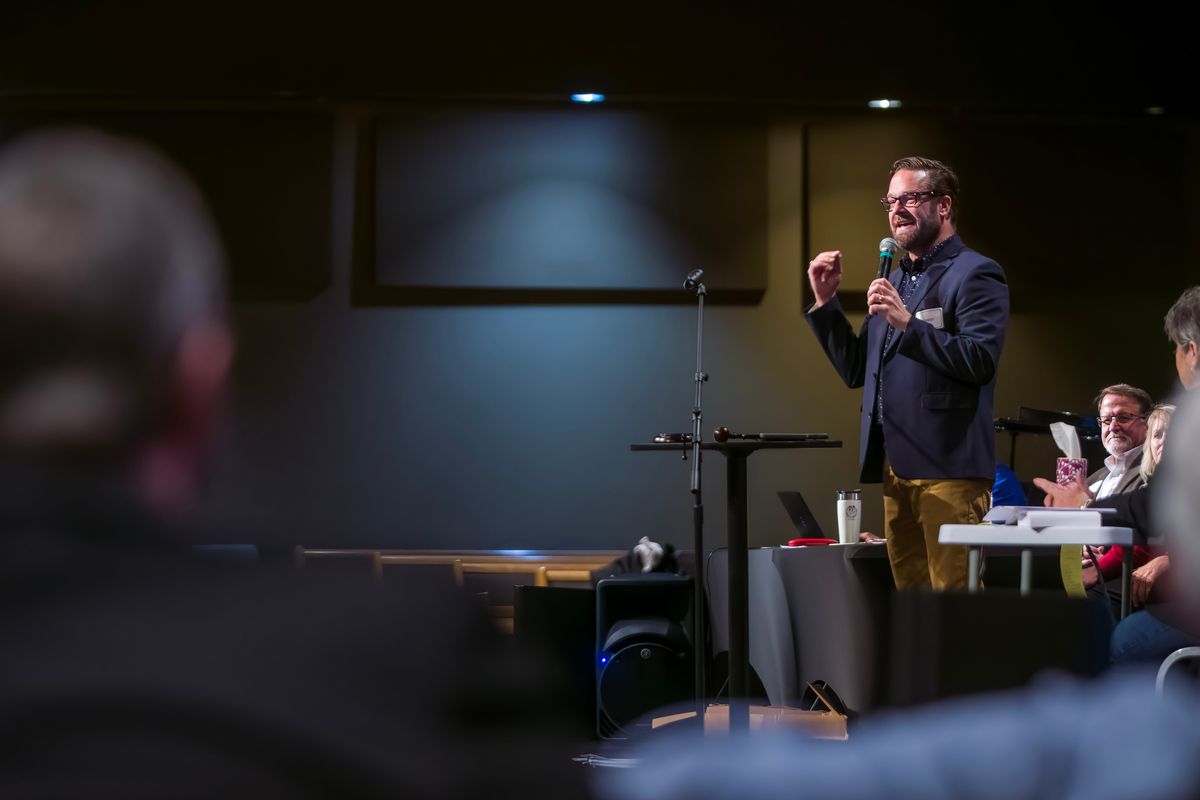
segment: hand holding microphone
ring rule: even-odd
[[[906,330],[911,315],[905,307],[896,288],[886,279],[876,278],[867,289],[868,313],[872,315],[882,315],[887,319],[888,324],[900,331]]]
[[[887,236],[879,244],[880,255],[879,266],[876,279],[869,286],[867,292],[868,311],[870,315],[883,314],[890,325],[900,331],[904,331],[911,317],[904,305],[897,290],[888,279],[895,256],[899,251],[899,244],[893,239]]]

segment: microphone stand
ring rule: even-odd
[[[697,315],[696,362],[695,377],[695,398],[692,413],[692,438],[691,493],[693,497],[694,557],[695,564],[693,570],[694,590],[693,639],[695,656],[695,697],[696,717],[703,731],[706,695],[706,661],[708,653],[705,632],[704,554],[703,545],[703,507],[701,486],[702,388],[708,376],[702,369],[703,315],[706,288],[699,280],[701,272],[698,270],[689,275],[684,285],[685,289],[695,289],[698,301]]]

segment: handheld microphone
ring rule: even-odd
[[[703,274],[703,270],[697,269],[692,271],[688,274],[683,286],[686,289],[696,289],[700,284],[700,279]]]
[[[877,278],[887,278],[892,268],[893,261],[900,248],[896,240],[890,237],[886,237],[879,242],[880,257]]]

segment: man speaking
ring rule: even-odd
[[[908,157],[894,162],[887,194],[882,200],[894,239],[907,251],[898,268],[874,280],[867,289],[868,315],[857,335],[844,315],[836,294],[842,278],[841,251],[823,251],[811,261],[807,272],[816,300],[804,315],[834,367],[850,388],[864,386],[860,447],[861,481],[883,483],[885,536],[896,588],[961,589],[967,586],[967,549],[937,543],[941,524],[979,522],[987,510],[995,472],[993,417],[994,385],[1009,314],[1009,295],[1005,274],[997,263],[966,247],[956,233],[959,188],[956,174],[945,164],[928,158]]]

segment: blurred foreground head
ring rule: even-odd
[[[1155,479],[1163,481],[1162,492],[1154,497],[1159,506],[1155,509],[1168,539],[1172,570],[1179,570],[1176,585],[1183,593],[1193,624],[1200,624],[1200,392],[1188,392],[1173,415],[1170,431],[1170,447],[1164,448],[1162,469]]]
[[[225,320],[224,258],[216,229],[196,190],[177,168],[145,146],[85,129],[33,133],[0,150],[0,459],[116,469],[152,504],[169,507],[188,502],[193,492],[220,404],[233,344]]]

